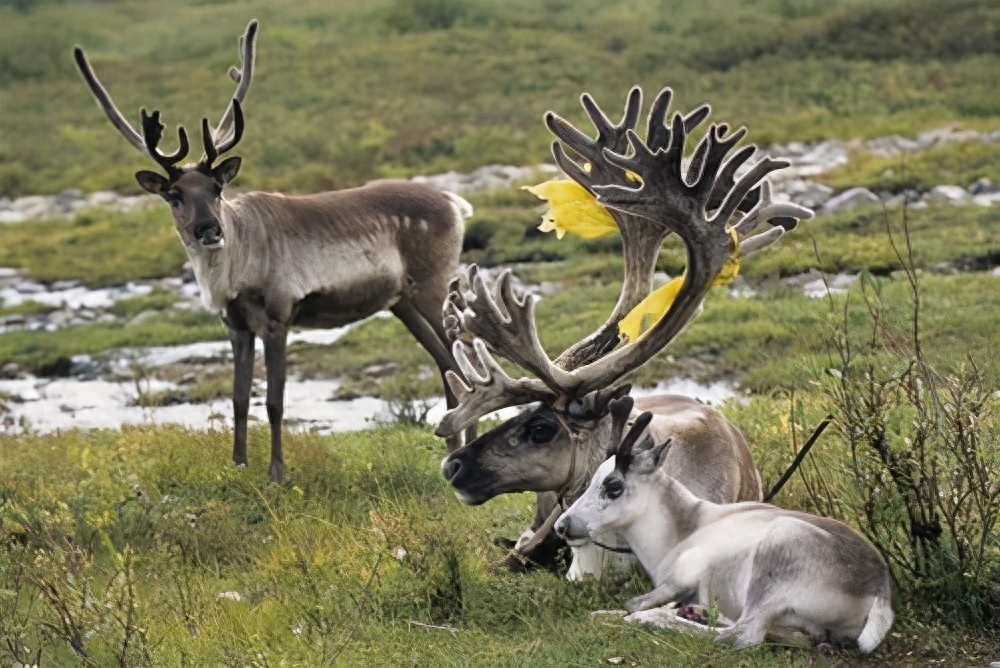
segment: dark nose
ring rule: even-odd
[[[462,466],[461,461],[455,458],[449,457],[442,464],[442,471],[447,481],[451,482],[455,479],[461,470]]]
[[[194,236],[196,240],[209,243],[216,242],[221,239],[222,233],[220,225],[216,222],[212,221],[207,221],[196,224],[194,231]]]
[[[584,539],[589,537],[589,533],[585,525],[579,519],[572,515],[565,515],[559,519],[554,528],[557,535],[564,539]]]

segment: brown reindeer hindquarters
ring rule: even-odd
[[[648,430],[657,444],[672,440],[663,465],[665,470],[698,497],[717,503],[730,503],[738,501],[758,501],[763,497],[760,477],[747,444],[740,432],[715,410],[693,399],[678,395],[658,395],[636,399],[634,415],[647,410],[655,414]]]

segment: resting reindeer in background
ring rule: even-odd
[[[249,88],[253,72],[257,21],[251,21],[240,41],[241,69],[231,73],[240,84],[219,126],[212,131],[206,118],[201,122],[205,156],[196,163],[177,167],[190,149],[184,128],[178,128],[179,148],[168,156],[157,149],[163,130],[157,110],[149,116],[143,109],[141,134],[123,117],[93,72],[81,48],[74,48],[75,61],[96,99],[115,127],[137,148],[158,163],[167,176],[144,170],[135,174],[140,186],[169,202],[176,230],[189,256],[205,307],[218,313],[229,330],[234,356],[234,462],[246,464],[247,423],[253,370],[255,334],[263,340],[267,382],[266,406],[271,432],[270,480],[281,482],[284,468],[281,441],[287,336],[291,326],[330,328],[353,322],[390,308],[434,359],[442,374],[457,372],[440,319],[440,310],[457,265],[463,237],[463,219],[471,214],[471,206],[460,197],[407,181],[379,181],[357,188],[300,197],[251,191],[226,200],[222,189],[238,175],[240,157],[230,157],[216,165],[216,158],[237,146],[244,128],[241,104]],[[446,383],[448,406],[457,405]]]
[[[553,143],[553,155],[563,171],[590,192],[607,192],[606,186],[634,187],[633,173],[661,198],[627,204],[611,212],[622,236],[625,273],[620,299],[606,323],[551,362],[540,345],[534,320],[534,297],[519,294],[506,271],[493,283],[472,267],[459,278],[445,307],[445,324],[456,341],[452,349],[470,384],[449,376],[461,404],[440,422],[439,435],[454,435],[496,409],[535,401],[541,402],[446,457],[441,468],[462,501],[476,505],[508,491],[540,492],[535,521],[518,542],[517,549],[528,558],[545,564],[560,543],[554,535],[546,535],[558,513],[581,493],[595,470],[612,452],[610,402],[630,391],[620,381],[667,345],[694,316],[724,263],[738,250],[728,221],[740,211],[748,211],[732,229],[744,236],[766,222],[781,224],[740,244],[742,256],[773,242],[811,212],[789,203],[771,203],[767,187],[758,186],[766,174],[788,164],[764,158],[737,181],[734,174],[755,153],[752,145],[740,149],[723,165],[724,158],[744,135],[743,128],[725,136],[724,126],[713,126],[695,151],[685,177],[680,163],[688,134],[710,114],[706,105],[683,116],[675,114],[669,128],[664,124],[672,93],[664,88],[652,104],[647,124],[647,146],[634,133],[641,104],[641,90],[631,89],[621,123],[614,126],[586,93],[581,101],[599,133],[594,141],[553,113],[546,114],[547,127],[590,166],[587,170],[569,158],[559,142]],[[762,498],[760,478],[742,435],[718,412],[685,396],[663,395],[636,400],[637,408],[655,412],[651,430],[658,442],[674,441],[665,466],[698,496],[720,503]],[[688,246],[688,268],[679,294],[667,314],[639,339],[616,349],[619,322],[649,293],[661,244],[674,231]],[[569,578],[599,575],[609,553],[592,545],[575,551]],[[495,363],[493,352],[531,372],[536,378],[512,379]],[[631,144],[637,153],[634,159],[620,157]],[[600,542],[614,544],[613,536]]]
[[[633,408],[628,397],[611,406],[616,418],[612,440],[620,443],[614,456],[600,466],[585,493],[558,519],[556,532],[575,545],[611,531],[620,531],[654,583],[655,589],[626,602],[632,621],[642,621],[641,612],[671,603],[683,604],[694,600],[706,606],[716,602],[721,613],[736,622],[719,633],[718,639],[732,639],[738,648],[763,642],[766,632],[787,628],[801,629],[817,640],[856,641],[862,652],[869,653],[881,642],[893,622],[889,569],[879,553],[853,529],[838,521],[760,503],[714,504],[693,494],[662,466],[673,444],[669,441],[656,444],[649,434],[636,445],[653,415],[647,412],[640,415],[622,441],[625,419]]]

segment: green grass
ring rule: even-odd
[[[836,188],[863,186],[875,191],[885,191],[896,193],[911,189],[923,192],[937,185],[948,184],[967,187],[980,178],[996,178],[1000,161],[1000,146],[973,142],[962,142],[927,149],[902,156],[882,157],[863,151],[853,154],[849,163],[820,176],[820,180]]]
[[[684,108],[710,100],[720,119],[748,123],[757,142],[864,137],[893,133],[909,135],[936,125],[959,123],[969,128],[995,129],[1000,121],[996,74],[1000,61],[996,39],[997,7],[990,0],[892,1],[873,6],[863,1],[716,0],[695,5],[674,0],[637,0],[626,7],[601,2],[452,0],[298,1],[219,3],[178,0],[166,17],[155,4],[129,0],[109,4],[9,1],[0,4],[5,37],[0,47],[0,100],[5,140],[0,151],[0,196],[55,191],[69,187],[138,191],[132,174],[151,165],[109,126],[75,72],[70,55],[72,44],[85,45],[100,76],[134,123],[139,106],[161,109],[169,126],[182,123],[194,132],[203,114],[217,119],[234,87],[224,74],[235,57],[235,39],[251,17],[260,18],[258,73],[246,105],[248,129],[239,151],[247,159],[237,186],[306,192],[353,185],[375,177],[472,168],[492,162],[531,164],[546,159],[549,136],[538,119],[552,108],[579,122],[584,118],[575,99],[587,89],[610,109],[617,109],[629,85],[641,83],[650,94],[666,84],[674,87]]]
[[[590,610],[615,607],[647,586],[643,576],[573,585],[547,572],[514,577],[499,568],[503,553],[489,544],[492,536],[517,534],[530,510],[529,496],[509,496],[472,509],[453,498],[438,470],[442,444],[425,429],[399,427],[323,438],[304,433],[286,436],[287,482],[280,486],[265,483],[264,428],[252,429],[251,467],[237,470],[228,463],[229,432],[139,427],[114,431],[7,438],[0,466],[0,592],[0,635],[21,632],[20,640],[54,665],[118,665],[126,626],[136,627],[125,655],[128,665],[605,665],[613,656],[638,665],[834,666],[858,661],[856,654],[830,660],[810,651],[768,646],[738,652],[678,633],[627,626],[613,618],[590,618]],[[892,666],[943,660],[949,665],[982,665],[996,648],[988,636],[928,629],[907,621],[907,603],[899,602],[900,621],[870,662]],[[55,606],[59,603],[86,636],[87,661],[71,655]],[[238,592],[240,601],[218,598],[224,592]]]
[[[79,213],[70,218],[0,226],[0,266],[16,267],[37,280],[50,281],[72,278],[81,279],[91,287],[119,285],[129,280],[178,275],[187,257],[174,231],[168,208],[164,205],[121,212],[99,209]]]

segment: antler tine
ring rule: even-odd
[[[213,135],[207,118],[202,118],[202,134],[204,151],[203,164],[211,166],[217,157],[232,149],[241,139],[244,129],[244,119],[240,102],[234,98],[231,102],[230,107],[233,111],[233,132],[227,141],[219,143]]]
[[[74,46],[73,51],[75,62],[79,71],[99,105],[116,129],[136,148],[145,154],[149,155],[143,135],[127,120],[116,106],[107,90],[96,76],[81,46]]]
[[[770,181],[764,180],[759,187],[759,202],[733,227],[739,236],[746,236],[765,221],[775,226],[764,232],[741,241],[740,246],[740,255],[746,256],[777,241],[783,234],[795,228],[799,220],[811,219],[814,215],[811,210],[789,201],[773,202]]]
[[[533,401],[552,399],[556,394],[537,379],[522,378],[515,380],[504,371],[490,353],[483,339],[473,338],[471,345],[462,341],[456,341],[452,346],[453,355],[468,383],[457,374],[451,371],[446,372],[446,380],[458,400],[458,406],[445,414],[436,431],[437,436],[447,437],[459,433],[476,422],[482,417],[496,410]],[[471,348],[474,361],[468,355]]]
[[[189,141],[184,126],[178,126],[178,148],[174,153],[167,155],[161,154],[157,147],[162,136],[164,126],[160,120],[160,112],[155,110],[149,115],[144,107],[140,112],[145,147],[144,151],[169,173],[177,172],[176,164],[182,160],[189,152]]]
[[[552,363],[540,344],[534,319],[535,296],[515,290],[512,281],[512,275],[509,269],[501,273],[497,280],[491,285],[480,271],[471,275],[471,294],[466,296],[466,307],[459,315],[462,329],[489,344],[491,348],[503,357],[532,372],[546,386],[557,392],[565,392],[572,382],[567,372]]]
[[[653,275],[660,248],[670,230],[621,211],[611,211],[621,233],[624,262],[624,275],[622,288],[618,301],[606,321],[596,330],[561,353],[554,363],[564,369],[571,370],[592,362],[613,349],[619,343],[618,324],[651,290]],[[589,95],[581,95],[581,102],[598,131],[598,139],[591,139],[562,118],[550,113],[546,117],[546,125],[563,143],[590,163],[590,173],[583,170],[576,161],[568,157],[559,142],[553,143],[553,156],[562,170],[581,185],[592,190],[594,185],[614,184],[624,186],[636,185],[627,172],[607,160],[605,151],[622,152],[629,146],[629,134],[637,126],[641,105],[641,88],[633,87],[629,93],[622,122],[613,126]],[[647,138],[651,137],[650,146],[667,145],[672,131],[663,124],[672,98],[672,89],[664,87],[656,97],[647,118]],[[709,105],[702,105],[682,117],[683,126],[689,133],[711,113]]]
[[[746,240],[745,247],[734,243],[734,235],[739,235],[740,223],[729,227],[730,218],[769,173],[786,166],[788,162],[765,157],[757,162],[726,191],[721,204],[710,214],[710,201],[722,177],[735,172],[732,162],[744,163],[750,156],[745,149],[734,154],[726,164],[721,163],[745,132],[742,128],[726,135],[727,126],[712,125],[686,180],[681,168],[681,158],[687,134],[683,118],[676,113],[672,119],[670,142],[666,149],[653,150],[633,132],[627,133],[632,153],[628,156],[606,152],[607,161],[638,174],[643,183],[637,189],[616,185],[594,186],[599,200],[609,207],[648,219],[677,233],[686,247],[687,266],[681,287],[668,312],[637,340],[573,372],[579,383],[577,392],[581,394],[605,386],[644,363],[670,342],[699,311],[701,302],[726,263],[742,247],[749,252],[773,242],[784,233],[782,226]],[[768,211],[803,218],[807,212],[785,207],[779,210],[759,203],[747,216],[760,220]],[[752,230],[752,221],[745,225]]]
[[[243,103],[251,84],[254,72],[256,39],[258,24],[257,19],[252,19],[248,24],[243,35],[238,38],[238,49],[240,56],[240,67],[231,66],[228,71],[229,75],[238,85],[231,102],[220,121],[212,133],[217,146],[216,153],[220,155],[233,148],[239,140],[239,136],[242,132],[242,119],[235,118],[239,113],[238,106]],[[222,145],[229,145],[223,150]]]
[[[672,88],[665,87],[659,93],[652,104],[647,119],[647,129],[646,142],[650,149],[654,151],[665,148],[670,144],[671,127],[665,123],[667,115],[673,96]],[[711,114],[711,106],[705,103],[689,112],[683,117],[684,125],[686,132],[690,133]]]

